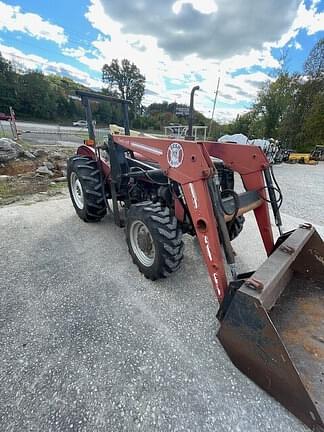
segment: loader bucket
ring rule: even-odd
[[[288,236],[280,240],[274,252],[250,278],[236,281],[236,291],[221,320],[218,337],[230,358],[239,369],[280,402],[314,431],[324,431],[324,244],[315,229],[309,225],[304,225],[294,231]]]

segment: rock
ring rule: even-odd
[[[47,175],[51,177],[54,176],[54,173],[50,170],[49,169],[46,165],[44,165],[37,168],[36,173],[44,175]]]
[[[0,138],[0,162],[7,162],[15,159],[20,156],[19,155],[23,154],[23,150],[21,146],[14,141],[8,138]]]
[[[61,172],[62,176],[66,176],[67,172],[67,162],[62,160],[58,160],[57,162],[56,160],[55,166],[56,170]]]
[[[58,168],[56,169],[62,169],[67,167],[67,161],[65,160],[58,160],[55,162],[55,166]]]
[[[25,150],[23,154],[24,156],[30,159],[35,159],[36,157],[35,155],[27,150]]]
[[[64,160],[62,159],[67,159],[67,158],[66,154],[55,151],[56,152],[54,152],[50,154],[50,158],[56,160],[54,159],[59,159]]]
[[[54,179],[53,178],[53,182],[65,182],[67,180],[66,176],[62,176],[64,177],[58,177]]]
[[[0,183],[7,182],[10,178],[10,176],[6,175],[0,175]]]
[[[36,158],[40,158],[47,157],[49,153],[46,151],[42,149],[36,149],[33,153]]]
[[[44,162],[44,165],[48,167],[47,168],[50,170],[53,170],[55,168],[53,163],[49,161]]]

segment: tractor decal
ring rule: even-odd
[[[169,145],[167,153],[167,159],[169,164],[171,168],[176,168],[180,167],[183,161],[184,156],[184,152],[182,147],[181,144],[174,142]]]

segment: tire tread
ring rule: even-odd
[[[170,212],[168,207],[162,208],[161,203],[146,203],[142,206],[137,205],[131,207],[128,214],[128,218],[126,226],[126,239],[129,251],[134,263],[136,264],[139,270],[147,278],[153,280],[167,277],[179,269],[183,258],[184,245],[182,239],[182,232],[178,225],[177,220]],[[137,258],[135,253],[132,248],[129,236],[130,228],[130,224],[135,220],[140,220],[145,223],[149,229],[153,239],[158,256],[155,263],[150,267],[146,267],[142,265]]]
[[[98,222],[104,217],[107,211],[105,201],[103,196],[100,172],[96,161],[88,157],[76,155],[71,157],[68,161],[67,171],[68,183],[71,199],[75,209],[79,217],[86,222]],[[71,190],[70,180],[70,176],[72,172],[76,173],[82,185],[85,203],[84,209],[79,209],[75,204]]]

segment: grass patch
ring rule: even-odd
[[[0,197],[3,198],[7,198],[11,196],[11,190],[7,182],[1,182],[0,185]]]
[[[53,190],[59,190],[63,189],[67,187],[67,183],[66,181],[62,182],[64,181],[60,182],[55,182],[54,184],[54,182],[49,185],[50,189]]]
[[[19,139],[17,142],[23,149],[27,151],[31,151],[32,147],[33,146],[29,143],[23,140]]]
[[[6,198],[27,195],[33,194],[39,192],[46,192],[48,189],[49,179],[13,177],[8,180],[0,183],[0,198]]]
[[[51,184],[51,180],[47,178],[26,178],[12,177],[8,180],[0,183],[0,206],[11,204],[20,200],[25,205],[30,205],[35,202],[33,196],[36,196],[36,201],[42,200],[46,200],[47,198],[62,194],[65,195],[67,188],[67,182],[59,182]]]

